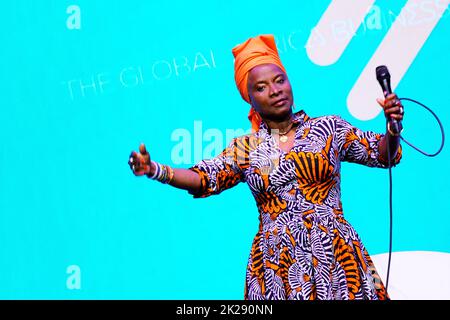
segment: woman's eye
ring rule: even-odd
[[[277,82],[281,84],[284,83],[284,79],[282,78],[277,81]]]
[[[259,86],[255,89],[259,92],[263,92],[264,90],[264,86]]]

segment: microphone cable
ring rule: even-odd
[[[392,172],[392,168],[390,150],[390,144],[389,140],[390,136],[388,133],[387,138],[388,167],[389,173],[389,210],[390,214],[389,218],[390,222],[389,231],[389,246],[388,263],[386,279],[385,296],[387,300],[388,290],[390,269],[392,250],[393,223],[393,201],[392,193],[393,195]],[[440,128],[441,134],[441,144],[438,150],[434,153],[430,154],[420,149],[405,139],[404,139],[400,133],[399,137],[404,142],[408,145],[426,156],[431,157],[437,156],[442,150],[444,146],[445,140],[445,135],[443,126],[438,116],[430,108],[419,102],[413,99],[407,98],[399,98],[400,101],[404,100],[412,102],[421,106],[431,113],[434,117],[438,123]]]
[[[430,112],[435,118],[439,125],[441,131],[441,135],[442,139],[441,144],[439,148],[435,153],[431,154],[428,153],[423,151],[412,144],[405,139],[400,135],[400,139],[413,148],[426,156],[431,157],[437,156],[442,150],[444,145],[445,139],[444,129],[442,124],[438,116],[430,108],[423,104],[413,99],[407,98],[401,98],[398,100],[405,100],[410,101],[417,104],[421,106]]]

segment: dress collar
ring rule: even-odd
[[[302,110],[299,111],[293,114],[293,123],[297,123],[300,125],[302,125],[308,118],[308,117],[304,111]],[[258,131],[260,131],[262,130],[270,133],[270,129],[263,119],[262,120]]]

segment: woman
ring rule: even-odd
[[[402,156],[398,136],[388,133],[384,135],[361,131],[336,115],[311,118],[303,111],[292,113],[293,101],[292,89],[284,68],[279,59],[273,36],[263,35],[250,39],[234,48],[236,84],[244,100],[251,104],[249,116],[254,133],[233,139],[227,148],[214,159],[204,160],[189,169],[174,169],[150,160],[144,145],[140,145],[140,153],[132,152],[129,163],[134,175],[145,175],[178,188],[186,189],[196,197],[205,197],[219,193],[241,182],[247,182],[255,199],[260,215],[260,226],[253,242],[247,268],[245,294],[245,299],[386,299],[388,296],[371,260],[358,235],[349,223],[344,219],[340,196],[340,161],[348,161],[375,167],[387,167],[388,147],[391,155],[391,163],[397,164]],[[399,120],[403,119],[403,108],[394,93],[379,101],[386,116]]]

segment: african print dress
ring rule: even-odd
[[[294,144],[289,154],[282,151],[264,121],[257,132],[233,139],[226,149],[215,158],[202,161],[190,168],[201,176],[201,190],[193,197],[205,197],[219,193],[241,182],[246,182],[255,198],[259,213],[259,229],[253,241],[246,272],[245,299],[386,299],[387,295],[383,284],[368,253],[354,229],[343,217],[340,186],[340,161],[354,162],[373,167],[387,167],[378,150],[378,144],[383,135],[359,130],[338,116],[329,116],[309,118],[302,110],[293,115],[297,124]],[[401,156],[401,147],[393,163],[399,163]]]

